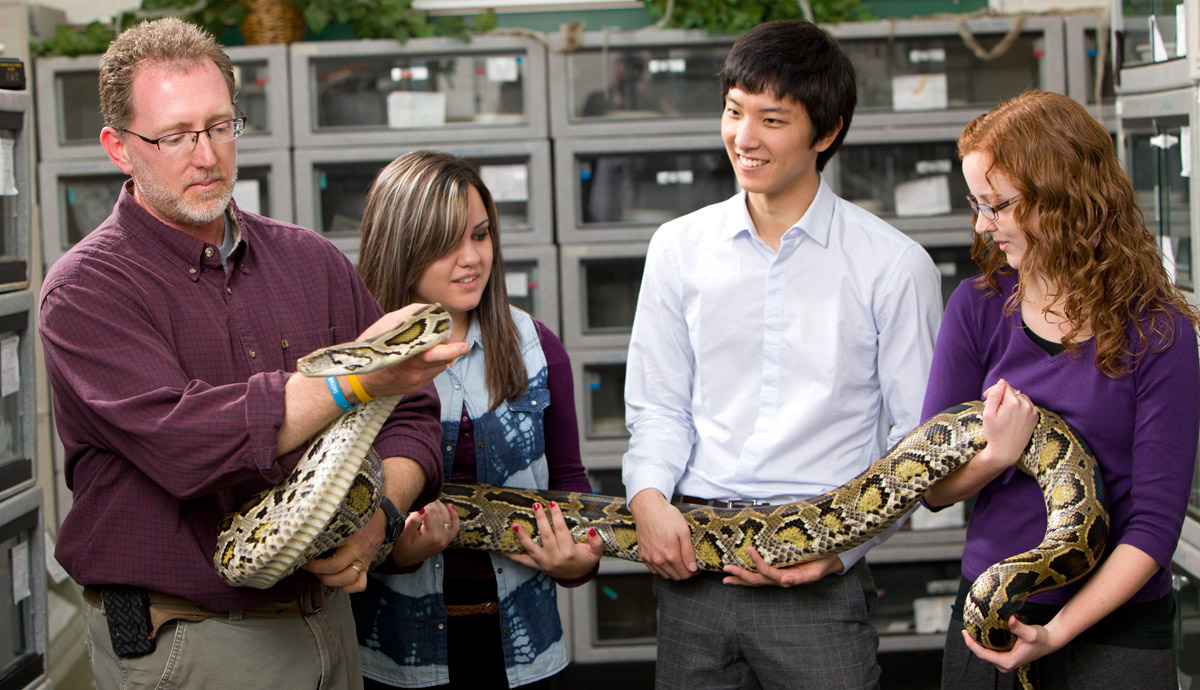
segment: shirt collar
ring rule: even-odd
[[[162,222],[136,200],[134,193],[134,182],[131,177],[123,185],[115,209],[119,226],[133,231],[131,235],[139,236],[158,248],[171,258],[179,261],[193,279],[197,278],[202,266],[219,267],[221,263],[220,248],[215,246],[210,256],[206,255],[206,249],[212,245]],[[226,212],[226,235],[232,232],[235,251],[237,247],[245,238],[238,216],[240,212],[232,198]]]
[[[470,322],[465,342],[472,351],[477,347],[481,350],[485,349],[481,330],[480,319],[475,317],[472,313],[470,318]]]
[[[822,176],[820,177],[818,190],[806,213],[789,229],[789,233],[793,230],[804,233],[823,248],[828,245],[831,227],[837,198]],[[754,225],[747,206],[747,196],[745,191],[741,191],[729,200],[721,224],[722,239],[732,239],[741,234],[752,235]]]

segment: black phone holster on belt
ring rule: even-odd
[[[141,587],[122,585],[111,585],[101,588],[101,596],[114,653],[119,657],[125,658],[140,656],[153,652],[156,648],[156,639],[152,638],[152,626],[149,605],[149,592]]]

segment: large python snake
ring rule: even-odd
[[[753,569],[747,548],[753,546],[769,565],[785,566],[844,551],[871,539],[905,515],[932,484],[961,466],[984,447],[982,403],[975,401],[950,408],[920,425],[860,475],[826,494],[793,504],[725,510],[701,506],[679,505],[690,527],[699,566],[719,572],[727,563]],[[225,518],[213,564],[229,584],[268,587],[364,525],[378,505],[381,487],[378,461],[369,444],[398,399],[379,399],[346,413],[313,442],[289,477]],[[1047,507],[1047,535],[1038,547],[995,564],[975,580],[964,607],[964,625],[971,636],[986,647],[1005,650],[1014,642],[1006,621],[1030,595],[1067,584],[1091,571],[1105,551],[1109,526],[1106,493],[1098,467],[1086,443],[1056,413],[1042,409],[1032,438],[1017,466],[1039,482]],[[441,499],[456,508],[463,525],[452,546],[511,552],[521,550],[511,528],[515,523],[536,534],[533,503],[557,502],[577,541],[591,528],[603,537],[605,556],[639,561],[635,525],[623,499],[587,494],[447,484]],[[437,305],[424,308],[396,329],[368,343],[357,342],[321,349],[298,361],[298,371],[309,376],[362,373],[389,366],[443,341],[449,330],[449,316]]]

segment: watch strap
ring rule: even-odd
[[[380,507],[386,515],[387,521],[385,539],[387,543],[395,542],[403,531],[406,515],[401,511],[386,496],[382,496],[380,503]]]

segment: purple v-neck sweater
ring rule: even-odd
[[[1095,366],[1095,348],[1089,340],[1076,352],[1052,356],[1033,343],[1023,329],[1019,311],[1005,317],[1004,302],[1016,287],[1016,275],[1000,279],[1000,295],[976,288],[974,281],[964,281],[950,298],[938,337],[922,420],[963,401],[980,399],[984,390],[1003,377],[1038,405],[1059,413],[1090,445],[1099,463],[1108,492],[1111,527],[1108,550],[1121,543],[1133,545],[1154,558],[1163,567],[1129,602],[1149,601],[1166,595],[1170,586],[1169,565],[1179,537],[1193,474],[1200,423],[1200,368],[1195,331],[1186,318],[1174,317],[1174,338],[1167,346],[1161,337],[1152,339],[1151,353],[1144,356],[1135,371],[1117,379],[1107,377]],[[1045,535],[1045,503],[1034,479],[1012,468],[984,487],[978,494],[968,526],[962,566],[963,575],[972,580],[993,563],[1036,546]],[[1041,603],[1064,604],[1082,583],[1077,583],[1029,599]]]

